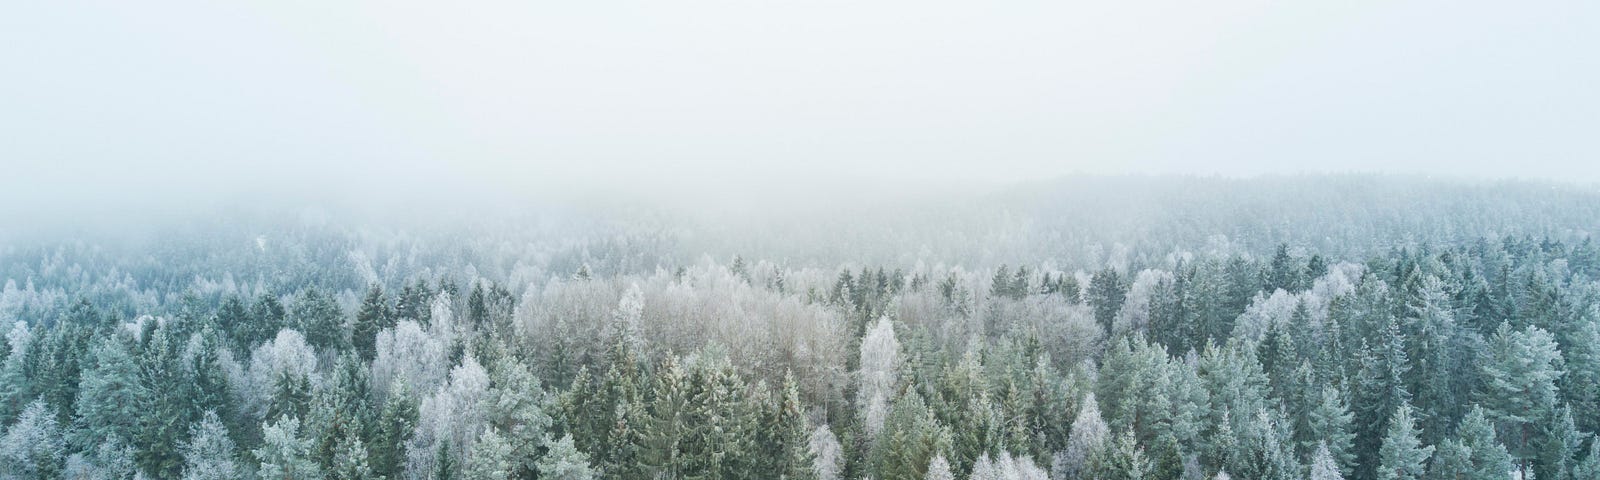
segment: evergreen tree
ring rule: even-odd
[[[241,478],[243,472],[237,462],[234,443],[216,412],[207,411],[201,421],[191,427],[190,440],[182,446],[181,451],[184,459],[183,480],[235,480]]]
[[[355,430],[347,429],[338,443],[328,471],[328,478],[332,480],[369,480],[382,478],[374,473],[369,463],[369,451]]]
[[[1483,388],[1479,398],[1489,418],[1495,422],[1499,437],[1505,444],[1510,454],[1517,462],[1519,472],[1525,475],[1533,459],[1540,454],[1544,439],[1539,430],[1540,424],[1555,413],[1557,393],[1556,381],[1562,374],[1562,358],[1553,337],[1542,329],[1531,325],[1520,331],[1513,330],[1508,322],[1503,322],[1489,341],[1489,350],[1482,366]]]
[[[301,292],[293,305],[289,316],[293,326],[303,332],[307,343],[318,349],[341,349],[346,343],[346,333],[344,327],[342,314],[334,300],[313,286]]]
[[[139,429],[140,401],[149,395],[140,381],[138,369],[125,341],[116,335],[99,341],[92,351],[88,368],[83,375],[81,390],[77,400],[74,444],[83,448],[102,442],[115,441],[123,445],[130,445]]]
[[[1097,272],[1091,277],[1090,284],[1085,296],[1085,300],[1094,310],[1095,317],[1105,331],[1111,331],[1111,324],[1116,315],[1121,309],[1126,298],[1127,288],[1124,281],[1115,269],[1108,268]]]
[[[394,315],[380,286],[374,283],[370,288],[357,313],[352,327],[351,342],[357,352],[363,360],[371,361],[375,355],[375,338],[378,332],[394,325]]]
[[[465,465],[462,479],[467,480],[509,480],[515,472],[516,466],[511,445],[493,429],[486,429],[474,443]]]
[[[566,435],[560,439],[549,443],[550,447],[548,451],[537,463],[537,470],[541,479],[556,480],[591,480],[597,477],[596,473],[590,465],[588,456],[574,447],[572,436]]]
[[[1312,457],[1310,467],[1309,480],[1343,480],[1338,463],[1328,447],[1324,444],[1319,444]]]
[[[1376,477],[1380,480],[1419,480],[1425,472],[1425,467],[1434,450],[1433,446],[1422,446],[1409,403],[1402,403],[1396,410],[1389,423],[1379,454],[1379,464]]]
[[[321,478],[321,472],[311,457],[311,439],[301,437],[299,421],[293,417],[283,416],[273,423],[263,426],[263,445],[253,451],[255,457],[261,462],[257,472],[260,480],[312,480]]]
[[[950,466],[943,455],[939,454],[934,457],[931,461],[924,476],[923,480],[955,480],[955,477],[951,470]]]
[[[27,405],[14,423],[4,430],[0,438],[0,477],[22,479],[53,478],[61,472],[65,458],[65,443],[54,414],[43,400],[35,400]]]

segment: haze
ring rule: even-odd
[[[701,197],[720,202],[807,192],[982,187],[1079,173],[1245,176],[1309,172],[1378,172],[1590,182],[1600,178],[1600,55],[1600,3],[1580,1],[1521,2],[1367,1],[1348,2],[1184,1],[1088,2],[809,1],[559,2],[70,2],[12,2],[0,12],[0,210],[12,218],[29,213],[159,211],[221,201],[333,198],[381,203],[420,198],[641,195],[645,198]]]

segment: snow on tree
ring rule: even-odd
[[[815,429],[809,439],[809,450],[813,458],[814,471],[819,480],[839,480],[843,466],[844,454],[841,445],[827,424],[822,424]]]
[[[255,457],[261,462],[257,472],[260,480],[312,480],[321,478],[321,471],[311,456],[311,439],[302,436],[299,419],[285,416],[271,424],[263,426],[262,446],[253,451]]]
[[[1434,446],[1422,446],[1411,406],[1404,402],[1396,411],[1389,423],[1389,427],[1380,448],[1377,478],[1381,480],[1417,480],[1424,474],[1426,465],[1434,450]]]
[[[1326,444],[1320,444],[1312,457],[1309,480],[1343,480],[1336,460],[1328,448]]]
[[[124,480],[130,478],[143,478],[142,473],[138,472],[134,459],[134,449],[114,439],[101,443],[88,451],[74,454],[68,457],[62,477],[67,479],[98,480]]]
[[[0,435],[0,478],[31,479],[36,478],[52,478],[61,471],[65,457],[65,444],[55,415],[42,400],[35,400],[27,405],[15,422]]]
[[[558,440],[549,443],[549,449],[536,465],[541,479],[558,480],[591,480],[596,477],[596,473],[590,464],[588,455],[576,448],[572,437],[569,433]]]
[[[386,401],[395,389],[394,385],[402,379],[411,392],[430,393],[444,382],[448,374],[448,361],[445,343],[425,330],[416,321],[404,320],[392,328],[385,329],[378,334],[375,341],[376,356],[371,367],[372,386],[379,401]]]
[[[509,480],[515,472],[516,467],[511,445],[493,429],[485,429],[472,445],[464,465],[463,480]]]
[[[1092,471],[1093,463],[1105,452],[1110,431],[1101,414],[1093,392],[1089,392],[1085,396],[1078,414],[1072,425],[1065,450],[1056,454],[1052,462],[1052,474],[1059,478],[1077,478]]]
[[[281,380],[285,378],[315,384],[317,359],[316,353],[299,332],[292,329],[279,330],[274,339],[264,343],[253,352],[247,374],[249,381],[246,392],[242,392],[246,400],[243,410],[256,419],[263,419],[275,391],[279,389]]]
[[[894,392],[900,359],[900,345],[896,338],[892,323],[886,315],[879,319],[863,338],[860,348],[860,369],[858,375],[860,384],[857,393],[857,398],[862,414],[863,427],[869,438],[875,438],[882,430]]]
[[[231,480],[239,478],[242,472],[235,456],[235,445],[224,425],[214,411],[206,411],[200,421],[191,427],[190,438],[180,449],[184,459],[183,480]]]
[[[1138,273],[1129,287],[1124,302],[1113,320],[1112,335],[1137,332],[1147,332],[1150,324],[1150,316],[1151,300],[1157,289],[1164,284],[1172,282],[1174,278],[1173,273],[1161,270],[1147,269]]]
[[[484,369],[472,355],[463,359],[462,364],[451,370],[448,383],[437,388],[434,394],[422,400],[418,408],[418,420],[413,436],[407,443],[407,471],[412,475],[436,470],[442,445],[450,445],[445,453],[453,464],[462,465],[466,463],[466,452],[471,451],[473,443],[478,439],[486,425],[490,382]]]
[[[943,455],[941,454],[935,456],[929,465],[923,480],[955,480],[954,474],[950,471],[950,466]]]

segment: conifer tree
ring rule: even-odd
[[[311,457],[311,439],[301,437],[299,420],[292,417],[282,416],[274,423],[263,426],[263,445],[253,451],[254,455],[261,463],[258,469],[258,477],[262,480],[315,480],[321,478],[322,473]]]
[[[556,480],[591,480],[596,478],[596,473],[590,465],[588,456],[575,448],[572,437],[567,435],[560,439],[549,443],[550,447],[548,451],[537,463],[537,469],[541,479]]]
[[[1396,410],[1389,423],[1379,454],[1379,464],[1376,478],[1380,480],[1418,480],[1424,474],[1426,465],[1434,450],[1433,446],[1422,446],[1411,406],[1407,403],[1403,403]]]
[[[236,459],[235,445],[223,423],[215,412],[207,411],[200,421],[191,427],[190,438],[181,448],[184,460],[183,480],[237,480],[243,473]]]

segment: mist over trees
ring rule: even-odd
[[[1600,191],[1526,183],[1469,184],[1392,177],[1332,176],[1236,180],[1181,178],[1074,178],[990,194],[826,208],[790,215],[723,217],[631,211],[526,212],[483,221],[391,224],[337,214],[205,216],[131,235],[11,233],[0,246],[0,478],[369,479],[1221,479],[1593,479],[1600,474],[1600,302]]]

